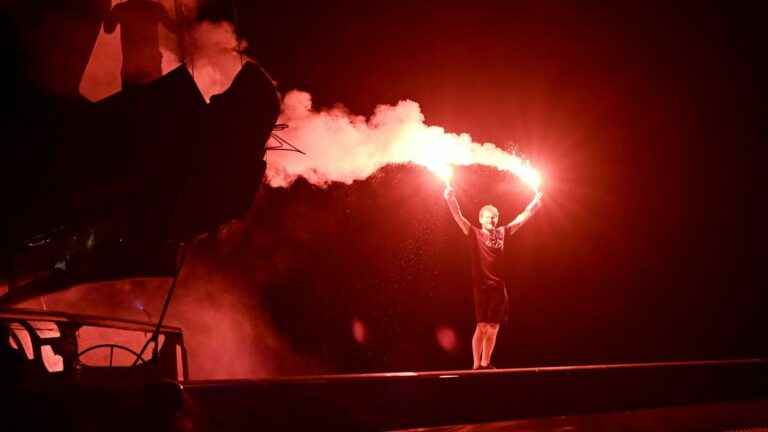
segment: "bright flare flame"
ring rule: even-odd
[[[505,170],[512,173],[529,186],[534,192],[538,192],[542,182],[542,177],[538,170],[526,164],[518,167],[510,168],[506,168],[497,166],[497,168]],[[452,165],[442,162],[420,162],[448,186],[450,186],[453,175],[453,169]]]
[[[538,170],[532,167],[528,161],[524,161],[516,156],[512,156],[515,158],[515,163],[508,167],[502,167],[502,168],[516,175],[519,179],[525,183],[534,191],[538,192],[542,182],[542,177]]]
[[[519,177],[535,191],[538,192],[541,186],[543,179],[539,171],[531,167],[523,173]]]
[[[427,165],[427,168],[431,171],[447,185],[445,186],[450,186],[453,175],[453,170],[452,166],[448,165],[440,164]]]
[[[453,176],[453,165],[461,165],[480,164],[494,167],[498,169],[512,173],[525,183],[534,191],[538,191],[542,181],[540,173],[528,162],[515,155],[506,152],[490,144],[479,145],[470,141],[468,135],[464,134],[457,139],[455,135],[443,133],[442,128],[430,127],[424,129],[411,129],[403,134],[409,146],[414,152],[409,161],[425,166],[448,186]]]

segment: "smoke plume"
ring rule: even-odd
[[[213,23],[203,22],[196,25],[190,33],[187,45],[191,51],[186,63],[205,99],[209,100],[212,95],[221,93],[228,88],[241,68],[245,58],[242,53],[246,47],[245,41],[238,40],[233,25],[228,22]]]
[[[314,370],[309,360],[300,359],[293,352],[289,345],[273,328],[269,316],[247,282],[210,256],[196,256],[192,255],[185,266],[164,323],[181,327],[188,352],[191,379],[260,378],[303,371]],[[171,281],[167,278],[147,278],[87,284],[77,286],[23,303],[20,307],[39,308],[43,301],[48,310],[139,320],[156,323]],[[77,333],[81,351],[96,344],[116,343],[138,351],[149,334],[90,329]],[[85,359],[99,365],[107,364],[99,356],[108,355],[109,351],[96,351]],[[115,357],[116,364],[129,365],[134,358],[121,351]]]
[[[321,110],[313,109],[310,93],[295,90],[286,94],[279,122],[290,126],[279,135],[308,154],[304,156],[293,152],[269,152],[268,157],[268,183],[274,187],[287,187],[299,177],[303,177],[313,184],[323,187],[333,182],[351,183],[356,180],[363,180],[385,165],[415,163],[438,172],[442,166],[480,164],[511,171],[533,185],[537,185],[537,173],[527,162],[515,155],[508,153],[491,143],[476,143],[467,133],[457,134],[446,132],[442,127],[427,125],[418,103],[408,100],[401,101],[395,105],[378,105],[370,118],[353,114],[342,106]]]

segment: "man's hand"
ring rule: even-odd
[[[525,211],[532,212],[538,209],[541,205],[541,200],[543,196],[543,194],[541,191],[537,191],[534,197],[527,207]]]
[[[507,226],[508,231],[509,235],[513,234],[517,230],[538,210],[541,205],[542,192],[537,191],[534,197],[525,209],[511,222]]]
[[[444,193],[444,197],[447,203],[449,209],[456,223],[458,224],[464,235],[468,235],[471,227],[470,223],[464,217],[461,213],[458,202],[455,196],[455,192],[451,186],[447,183]]]
[[[451,186],[449,185],[445,187],[444,194],[443,194],[445,199],[455,198],[455,192]]]

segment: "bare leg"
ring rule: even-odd
[[[481,329],[481,324],[477,324],[472,340],[473,364],[473,369],[477,369],[479,368],[482,355],[482,346],[483,332]]]
[[[492,354],[494,349],[499,328],[499,324],[497,323],[495,324],[488,324],[484,333],[481,363],[481,366],[485,367],[490,363]]]

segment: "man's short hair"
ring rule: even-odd
[[[499,214],[499,211],[495,206],[491,205],[484,205],[480,210],[478,214],[478,218],[481,218],[484,211],[488,211],[495,214],[498,218]]]

